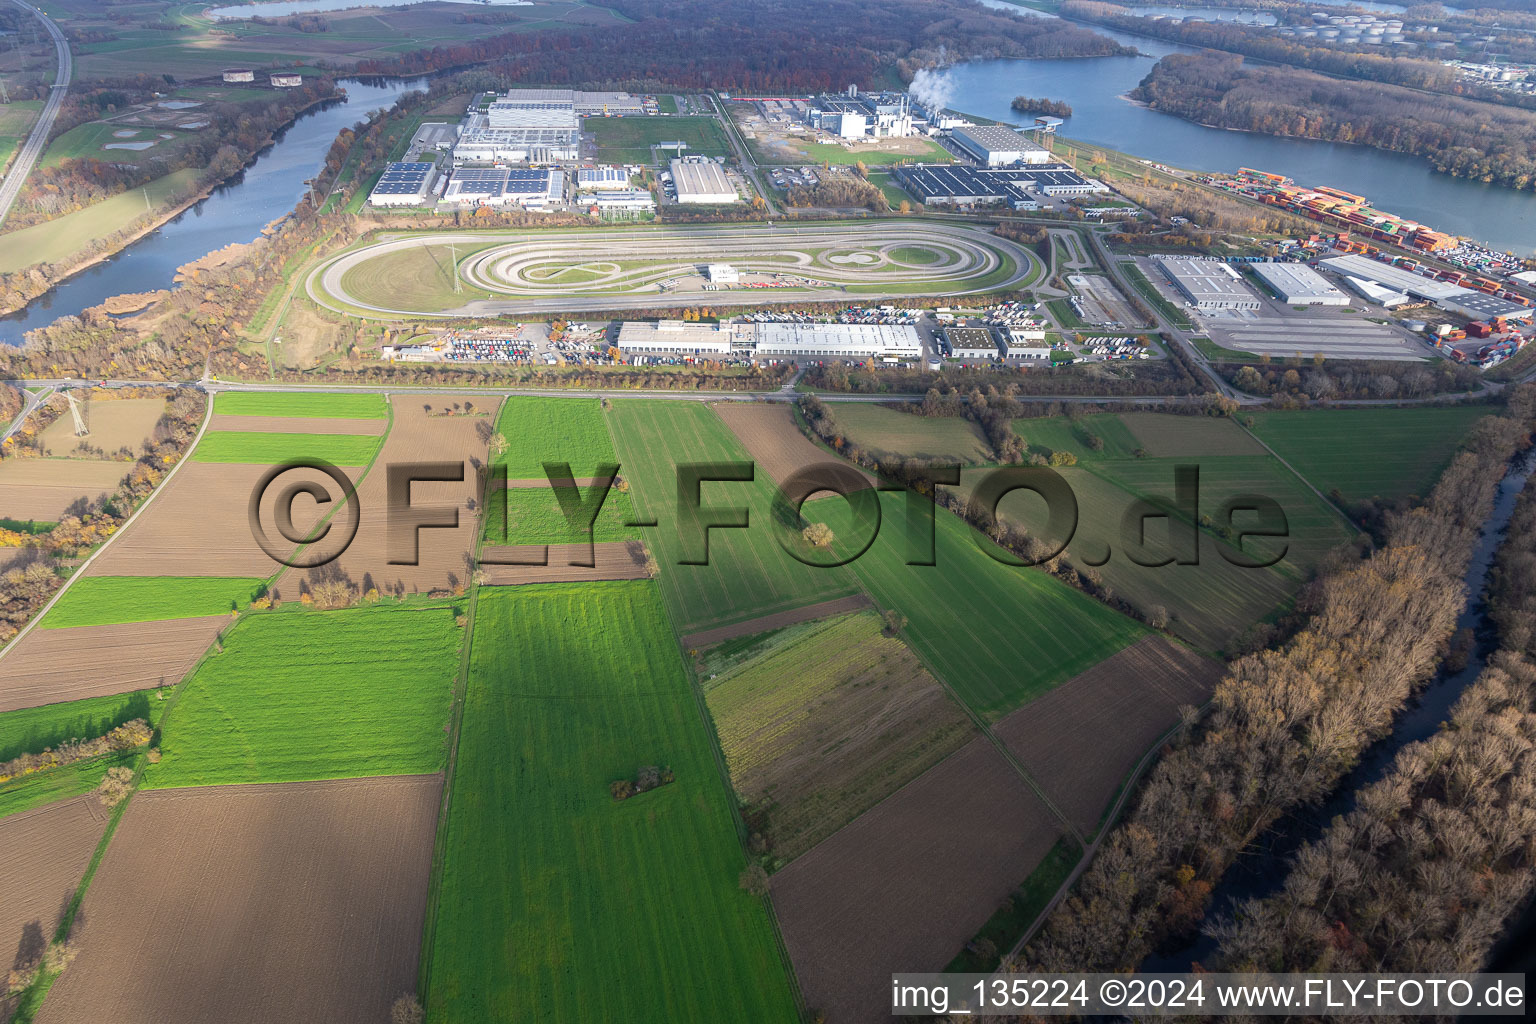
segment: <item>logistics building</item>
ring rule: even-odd
[[[918,358],[921,354],[921,342],[916,328],[908,325],[883,325],[828,323],[768,323],[756,325],[756,354],[758,358],[782,358],[881,359],[889,361]]]
[[[1083,177],[1070,167],[1062,164],[1047,164],[1008,169],[985,170],[959,165],[912,165],[899,167],[894,171],[897,182],[926,204],[962,207],[995,203],[1007,203],[1015,208],[1029,209],[1037,206],[1040,196],[1056,197],[1104,193],[1110,190],[1100,182]]]
[[[1261,262],[1250,265],[1253,270],[1275,293],[1283,301],[1291,305],[1312,305],[1345,306],[1349,301],[1346,295],[1309,266],[1299,263]]]
[[[1441,308],[1477,320],[1500,318],[1508,320],[1528,320],[1536,310],[1500,297],[1431,278],[1357,254],[1322,259],[1320,265],[1336,273],[1370,282],[1385,289],[1430,301]]]
[[[437,175],[435,164],[426,161],[416,162],[394,162],[387,164],[386,169],[371,192],[368,201],[371,206],[418,206],[423,205],[435,182]]]
[[[620,324],[616,346],[626,355],[661,356],[694,356],[710,358],[728,358],[737,350],[750,356],[754,324],[712,324],[687,322],[675,320],[624,322]]]
[[[580,116],[644,115],[655,105],[646,103],[645,98],[624,92],[597,92],[556,88],[536,88],[532,89],[513,89],[495,99],[491,107],[536,106],[540,105],[564,107]]]
[[[1240,275],[1227,264],[1219,260],[1182,257],[1156,256],[1154,258],[1165,275],[1197,310],[1246,309],[1261,309],[1261,300],[1241,280]]]
[[[954,129],[951,134],[952,141],[986,167],[1001,167],[1017,163],[1044,164],[1052,161],[1052,154],[1014,129],[1003,126],[968,126]]]
[[[480,205],[500,205],[512,203],[531,209],[543,209],[561,202],[564,197],[564,172],[557,169],[461,168],[454,172],[444,195],[444,202]]]
[[[991,330],[985,327],[960,327],[945,329],[942,334],[950,356],[957,359],[997,359],[1000,354],[999,345]]]
[[[629,173],[624,168],[609,166],[577,169],[577,188],[581,191],[631,190]]]
[[[739,202],[739,196],[720,164],[710,160],[698,158],[672,159],[670,166],[678,203],[687,204],[726,204]]]
[[[454,163],[489,163],[502,161],[540,163],[577,159],[579,132],[574,126],[569,128],[519,128],[513,129],[473,128],[463,131],[453,149]]]

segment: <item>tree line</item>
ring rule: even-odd
[[[1046,98],[1037,98],[1020,95],[1015,97],[1011,102],[1011,109],[1017,112],[1039,114],[1067,118],[1072,116],[1072,107],[1065,101]]]
[[[1493,947],[1536,889],[1536,672],[1536,489],[1525,488],[1497,556],[1486,599],[1501,647],[1459,698],[1437,733],[1400,751],[1385,776],[1359,793],[1354,807],[1292,857],[1280,890],[1265,898],[1247,900],[1209,930],[1219,941],[1213,970],[1363,972],[1475,972],[1487,968]]]
[[[1294,809],[1315,804],[1329,794],[1371,741],[1385,733],[1412,694],[1438,667],[1466,596],[1462,578],[1510,455],[1528,446],[1536,414],[1536,389],[1523,387],[1510,392],[1503,414],[1479,420],[1422,505],[1390,517],[1385,545],[1358,559],[1340,556],[1297,596],[1297,610],[1308,617],[1301,629],[1281,644],[1231,662],[1202,722],[1185,727],[1150,773],[1122,823],[1113,829],[1073,890],[1014,965],[1019,970],[1135,971],[1152,952],[1179,944],[1201,927],[1212,890],[1233,862]]]
[[[1246,65],[1241,56],[1208,52],[1190,55],[1176,54],[1162,58],[1131,95],[1154,108],[1206,125],[1356,144],[1423,157],[1437,171],[1520,190],[1536,187],[1536,113],[1458,97],[1430,95],[1390,85],[1340,80],[1296,68]]]

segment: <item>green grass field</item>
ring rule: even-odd
[[[192,454],[193,461],[208,463],[277,464],[286,459],[303,457],[321,459],[338,466],[358,467],[369,464],[383,441],[383,437],[359,435],[334,435],[223,431],[207,432]]]
[[[380,607],[327,612],[285,611],[250,615],[227,634],[223,651],[210,655],[188,681],[163,725],[163,761],[146,769],[146,785],[159,788],[239,783],[278,782],[442,771],[446,758],[446,726],[462,633],[455,623],[456,608]]]
[[[749,528],[709,530],[708,565],[679,565],[690,550],[698,558],[690,530],[687,550],[679,521],[677,468],[679,464],[728,461],[749,462],[749,457],[715,413],[702,403],[630,399],[617,399],[609,416],[638,516],[660,524],[641,533],[661,566],[660,585],[678,631],[684,634],[710,626],[728,624],[854,593],[857,582],[845,570],[817,568],[801,564],[780,547],[770,527],[774,483],[759,471],[754,482],[711,482],[702,484],[703,505],[749,508]]]
[[[495,490],[487,501],[485,535],[488,544],[537,544],[574,542],[589,539],[583,530],[572,528],[565,517],[553,489],[546,487]],[[634,539],[639,537],[638,530],[622,525],[635,519],[629,495],[610,489],[594,522],[590,540],[600,543]],[[582,500],[589,500],[588,488],[582,488]]]
[[[219,414],[250,416],[362,419],[384,419],[389,413],[387,401],[382,394],[295,393],[223,392],[216,397],[214,409]]]
[[[90,122],[76,127],[53,139],[39,162],[40,167],[53,167],[69,159],[91,159],[138,165],[153,159],[163,159],[185,139],[193,137],[190,133],[102,122]],[[141,143],[154,143],[148,149],[103,149],[108,145]],[[118,131],[135,133],[129,136],[117,136]],[[172,139],[161,139],[162,134],[172,135]]]
[[[408,248],[375,256],[348,270],[342,277],[342,283],[347,292],[361,302],[381,308],[436,312],[459,307],[472,300],[490,298],[488,293],[461,280],[456,293],[454,283],[454,254],[446,244]],[[478,247],[463,247],[456,252],[461,261]]]
[[[43,100],[14,100],[8,104],[0,104],[0,170],[5,169],[28,133],[43,104]]]
[[[1168,457],[1203,458],[1209,456],[1250,455],[1259,457],[1267,454],[1261,445],[1235,421],[1226,417],[1186,416],[1145,412],[1124,413],[1121,418],[1138,444],[1152,457]]]
[[[990,463],[994,461],[991,451],[979,429],[968,420],[957,417],[922,417],[872,404],[844,403],[833,407],[833,418],[848,440],[868,449],[914,457],[952,460],[963,464]]]
[[[47,222],[4,234],[4,245],[0,245],[0,272],[9,272],[40,263],[66,263],[89,243],[105,238],[129,226],[146,212],[146,193],[151,208],[170,201],[177,193],[191,191],[202,172],[198,169],[186,169],[155,179],[142,188],[123,193]]]
[[[1115,459],[1129,459],[1141,444],[1129,430],[1120,416],[1113,414],[1094,414],[1075,418],[1057,417],[1022,418],[1012,421],[1013,431],[1024,439],[1031,454],[1039,454],[1046,457],[1057,451],[1072,452],[1080,462]],[[1098,437],[1104,444],[1097,452],[1090,444],[1091,437]]]
[[[265,580],[249,578],[176,577],[85,577],[74,583],[39,625],[46,629],[151,621],[224,614],[246,608],[265,584]]]
[[[141,718],[155,725],[166,706],[152,691],[95,698],[0,713],[0,763],[22,754],[40,752],[72,739],[95,739],[130,720]],[[131,761],[137,752],[131,751],[97,758],[0,782],[0,818],[91,791],[100,781],[109,767]]]
[[[746,863],[709,737],[652,581],[487,589],[479,599],[451,809],[442,848],[441,881],[426,993],[434,1021],[536,1020],[549,1024],[618,1020],[633,1024],[717,1024],[724,1021],[783,1024],[799,1018],[765,906],[737,884]],[[608,785],[648,765],[669,768],[676,781],[618,803]]]
[[[872,547],[850,565],[880,607],[901,611],[909,620],[902,636],[976,713],[995,719],[1041,695],[1139,638],[1145,631],[1138,623],[1036,569],[1004,565],[983,551],[975,532],[953,514],[936,509],[934,566],[911,566],[904,495],[882,494],[882,528]],[[839,537],[854,538],[847,502],[834,498],[807,503],[805,517],[828,523]]]
[[[493,460],[507,467],[508,479],[547,479],[543,465],[545,461],[569,463],[576,478],[591,477],[600,464],[613,464],[619,462],[599,400],[587,398],[513,397],[506,399],[495,427],[510,443],[507,451]]]
[[[683,141],[688,145],[685,155],[726,156],[731,152],[723,130],[717,118],[706,116],[669,116],[665,117],[589,117],[582,121],[583,130],[593,135],[597,148],[596,157],[600,163],[649,164],[652,160],[651,146],[660,142]],[[663,159],[677,155],[668,150]]]
[[[1254,433],[1325,494],[1337,491],[1348,501],[1377,497],[1390,499],[1426,494],[1447,465],[1473,423],[1492,411],[1486,406],[1462,405],[1440,408],[1429,407],[1301,410],[1254,413]]]

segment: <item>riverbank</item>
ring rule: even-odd
[[[0,299],[0,318],[18,313],[49,292],[89,269],[108,263],[130,246],[158,230],[210,197],[220,188],[244,174],[264,154],[273,148],[284,133],[306,113],[330,103],[346,103],[347,97],[344,88],[338,94],[319,98],[293,110],[292,116],[274,129],[262,144],[247,155],[239,168],[225,177],[205,183],[193,195],[157,208],[146,215],[140,226],[121,229],[110,237],[103,251],[73,260],[56,276],[31,289],[24,289]],[[11,272],[27,283],[36,282],[41,262]],[[0,242],[8,237],[0,233]],[[43,222],[39,227],[55,222]]]

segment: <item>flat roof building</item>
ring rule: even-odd
[[[946,347],[953,358],[962,359],[997,359],[1001,353],[997,340],[990,329],[983,327],[959,327],[957,328],[946,328],[943,332]]]
[[[582,200],[597,206],[601,210],[638,210],[645,211],[654,210],[656,205],[654,198],[650,192],[642,190],[605,190],[592,193]]]
[[[1240,275],[1224,262],[1212,259],[1199,259],[1184,257],[1156,256],[1154,258],[1165,275],[1196,309],[1205,310],[1236,309],[1260,309],[1263,303],[1241,280]]]
[[[1281,300],[1291,305],[1314,305],[1343,306],[1348,304],[1348,297],[1309,266],[1299,263],[1262,262],[1251,265],[1252,269],[1276,294]]]
[[[437,178],[436,165],[430,162],[394,162],[387,164],[385,170],[371,192],[368,201],[371,206],[416,206],[423,205]]]
[[[1528,320],[1536,309],[1485,293],[1425,277],[1400,267],[1394,267],[1359,254],[1351,254],[1321,260],[1320,265],[1339,274],[1361,279],[1395,292],[1430,301],[1443,309],[1478,320],[1500,317],[1513,320]]]
[[[1032,208],[1040,194],[1053,197],[1104,193],[1110,190],[1100,182],[1085,178],[1065,164],[1045,164],[1006,169],[981,169],[960,165],[910,165],[897,168],[895,174],[899,183],[926,204],[965,206],[987,203],[1007,203],[1017,208]]]
[[[964,151],[987,167],[998,167],[1021,162],[1029,164],[1043,164],[1052,161],[1051,153],[1015,130],[1004,126],[971,126],[953,129],[951,137]]]
[[[721,324],[695,323],[676,320],[628,321],[621,323],[616,344],[621,352],[628,355],[729,357],[735,348],[750,348],[753,324]]]
[[[739,275],[736,269],[728,264],[717,264],[707,264],[706,273],[711,283],[738,283]]]
[[[621,190],[631,190],[630,178],[628,172],[622,168],[610,166],[600,166],[591,168],[581,168],[577,170],[577,188],[581,191]]]
[[[738,202],[740,197],[720,165],[711,160],[674,159],[669,163],[677,196],[677,202],[687,204],[725,204]]]
[[[564,196],[564,173],[557,169],[461,168],[454,172],[445,192],[443,201],[479,205],[502,205],[509,202],[531,209],[542,209],[562,201]]]
[[[509,161],[518,162],[544,163],[562,160],[575,160],[578,156],[578,129],[572,128],[522,128],[508,129],[482,128],[467,130],[459,138],[453,149],[453,159],[457,163]]]
[[[826,323],[770,323],[757,325],[756,353],[759,358],[791,358],[802,357],[844,359],[917,359],[921,354],[921,344],[917,330],[914,326]]]

